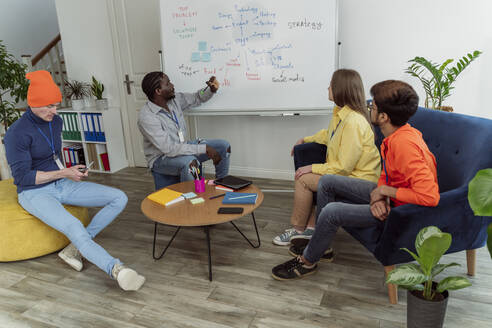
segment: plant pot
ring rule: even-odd
[[[449,106],[442,106],[441,105],[440,110],[448,112],[453,112],[453,107]]]
[[[107,98],[102,98],[104,99],[97,99],[95,102],[97,111],[98,110],[103,110],[108,109],[108,102]]]
[[[83,110],[85,106],[84,104],[84,100],[82,99],[72,99],[71,101],[72,109],[76,111],[78,111]]]
[[[84,107],[87,108],[93,107],[95,106],[95,102],[93,98],[91,97],[85,97],[83,98],[84,102]]]
[[[416,297],[417,291],[407,291],[407,328],[439,328],[443,327],[444,320],[446,311],[449,293],[446,291],[442,294],[444,298],[440,301],[429,301],[417,296]],[[437,284],[435,282],[433,286],[434,288]]]

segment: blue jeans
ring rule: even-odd
[[[317,198],[318,214],[314,233],[312,237],[304,251],[303,256],[311,263],[315,263],[319,261],[324,254],[324,252],[330,248],[332,241],[339,227],[369,227],[382,223],[372,215],[370,209],[370,192],[377,187],[376,183],[360,179],[337,175],[324,175],[318,183]]]
[[[179,176],[181,182],[195,180],[189,169],[189,165],[193,160],[197,160],[200,164],[210,159],[205,152],[204,154],[194,155],[187,155],[171,157],[162,156],[155,161],[152,169],[153,171],[164,175]],[[190,144],[206,144],[214,148],[220,155],[222,159],[215,167],[216,178],[221,178],[227,176],[228,174],[230,162],[230,152],[226,151],[229,149],[230,145],[227,141],[219,139],[213,139],[209,140],[202,140],[199,142],[198,140],[187,142]]]
[[[114,258],[103,248],[92,240],[95,236],[115,219],[118,214],[125,208],[128,198],[121,190],[89,182],[77,182],[67,179],[61,179],[39,189],[25,190],[18,195],[18,200],[21,206],[27,211],[38,218],[46,224],[62,233],[72,242],[82,255],[86,259],[111,276],[111,270],[116,263],[121,263],[118,259]],[[64,208],[62,204],[86,207],[103,207],[92,219],[91,223],[85,228],[81,222]]]

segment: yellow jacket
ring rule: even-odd
[[[303,142],[315,142],[321,144],[327,145],[326,164],[312,164],[312,172],[321,175],[330,174],[334,174],[363,179],[370,181],[377,182],[381,172],[380,161],[380,156],[374,141],[374,134],[367,120],[359,113],[354,111],[347,106],[340,108],[336,106],[333,113],[328,129],[324,129],[312,136],[305,137]]]

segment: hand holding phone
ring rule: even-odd
[[[78,168],[79,172],[84,173],[88,171],[90,169],[94,162],[92,161],[90,164],[83,168],[79,168],[79,170]]]

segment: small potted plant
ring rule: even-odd
[[[422,229],[418,234],[415,243],[417,254],[403,247],[418,263],[408,263],[398,267],[389,273],[386,282],[398,285],[408,290],[407,295],[407,328],[434,328],[443,326],[449,293],[448,290],[455,290],[471,286],[470,281],[466,278],[458,276],[448,277],[442,280],[438,283],[433,279],[445,269],[452,266],[459,266],[459,263],[442,264],[438,264],[440,259],[450,247],[452,239],[451,234],[443,232],[438,228],[434,226],[430,226]]]
[[[97,80],[96,80],[94,76],[92,76],[91,92],[96,98],[96,109],[100,110],[109,108],[108,107],[108,103],[107,98],[103,98],[104,86],[104,84],[103,84]]]
[[[481,52],[477,50],[472,53],[469,53],[458,60],[456,67],[449,67],[447,66],[455,60],[451,59],[448,59],[441,64],[435,63],[432,62],[423,57],[415,57],[407,62],[412,63],[405,72],[419,79],[423,87],[426,94],[424,107],[447,111],[453,111],[452,106],[443,106],[443,101],[451,95],[450,91],[454,88],[452,85],[456,80],[460,73],[474,60],[480,56]],[[430,73],[430,78],[426,77],[427,73]]]
[[[65,96],[71,100],[72,108],[74,110],[82,110],[84,107],[84,97],[90,96],[90,92],[89,85],[86,83],[75,80],[69,81],[65,80]]]
[[[492,216],[492,168],[489,168],[478,171],[474,178],[470,181],[469,185],[468,196],[468,200],[471,208],[476,216]],[[488,237],[487,246],[492,259],[492,222],[488,227]]]

